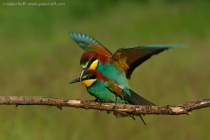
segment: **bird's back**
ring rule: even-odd
[[[108,62],[104,64],[103,64],[99,62],[99,66],[97,68],[98,72],[99,71],[106,77],[110,80],[114,82],[119,86],[122,87],[126,87],[128,86],[126,76],[125,78],[125,73],[116,65],[111,64]]]

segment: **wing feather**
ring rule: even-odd
[[[170,48],[181,47],[186,46],[184,45],[176,45],[170,44],[168,45],[151,45],[145,46],[131,47],[127,47],[119,49],[118,49],[110,59],[113,60],[110,62],[115,62],[117,61],[121,68],[125,71],[126,75],[126,78],[130,79],[131,77],[131,75],[135,68],[137,67],[150,58],[154,55],[164,51]]]
[[[71,37],[79,46],[81,48],[85,51],[94,51],[103,52],[101,53],[112,55],[112,53],[100,43],[96,40],[90,36],[86,34],[77,32],[70,32],[69,34]]]

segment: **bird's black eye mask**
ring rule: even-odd
[[[83,76],[82,80],[95,79],[96,79],[96,75],[94,74],[88,74],[90,75]]]
[[[92,63],[96,60],[98,59],[95,57],[93,57],[88,63],[87,67],[85,68],[89,68]]]

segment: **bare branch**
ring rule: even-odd
[[[108,111],[113,111],[118,112],[124,114],[134,115],[143,114],[153,114],[170,115],[191,114],[189,113],[193,110],[209,107],[210,107],[210,98],[208,99],[202,99],[181,104],[176,105],[158,106],[144,106],[136,105],[122,104],[118,104],[116,109],[114,103],[103,103],[101,104],[97,102],[88,100],[75,100],[63,98],[44,97],[28,96],[0,96],[0,105],[17,105],[15,106],[22,105],[39,105],[56,106],[60,109],[62,109],[62,107],[72,107],[88,109],[92,109]]]

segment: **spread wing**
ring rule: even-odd
[[[70,32],[69,34],[71,37],[79,46],[81,48],[85,51],[93,51],[102,52],[104,54],[112,55],[112,53],[100,43],[96,40],[90,36],[89,35],[77,32]]]
[[[118,49],[110,59],[111,61],[109,62],[115,62],[117,61],[121,68],[125,71],[126,75],[126,78],[130,79],[131,77],[131,75],[135,68],[137,67],[150,58],[154,55],[164,51],[170,48],[182,47],[185,45],[176,45],[170,44],[172,45],[151,45],[145,46],[131,47],[127,47],[119,49]]]

